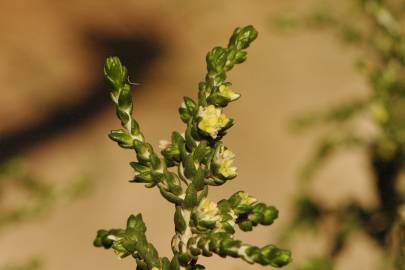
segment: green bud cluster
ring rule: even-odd
[[[253,227],[259,224],[264,225],[271,225],[278,216],[278,210],[272,206],[268,206],[263,203],[257,203],[256,199],[250,196],[243,192],[236,192],[228,201],[232,209],[237,216],[236,222],[241,230],[246,231],[251,231]]]
[[[118,143],[121,147],[136,150],[137,161],[130,163],[135,172],[135,176],[131,182],[144,183],[147,188],[157,187],[164,198],[175,205],[174,219],[175,231],[172,241],[173,258],[160,257],[152,244],[148,242],[145,235],[146,227],[140,214],[129,217],[126,229],[99,230],[93,245],[111,249],[121,257],[131,256],[135,258],[138,270],[154,270],[205,269],[197,263],[199,255],[210,256],[214,253],[224,257],[228,256],[240,258],[250,263],[280,267],[291,262],[291,252],[270,245],[260,248],[234,239],[235,225],[245,232],[258,225],[271,225],[278,215],[277,208],[261,203],[241,190],[228,198],[215,203],[208,199],[208,187],[221,185],[237,176],[237,170],[233,163],[235,155],[220,141],[235,121],[224,114],[223,109],[231,102],[241,97],[231,89],[231,83],[226,81],[226,73],[236,65],[245,61],[247,54],[245,50],[257,36],[256,30],[251,26],[235,29],[226,48],[216,47],[207,54],[207,74],[204,81],[200,83],[197,102],[188,97],[184,98],[179,110],[181,120],[187,125],[184,134],[173,132],[170,141],[161,141],[161,157],[156,153],[151,145],[146,142],[138,124],[132,117],[133,106],[130,86],[127,82],[127,70],[117,57],[108,57],[104,70],[107,81],[111,87],[111,98],[116,107],[116,113],[122,124],[122,128],[111,132],[110,138]]]
[[[137,260],[137,264],[140,269],[146,269],[161,268],[161,261],[156,250],[152,244],[148,242],[145,235],[146,227],[140,213],[136,216],[131,215],[128,219],[126,230],[121,229],[103,230],[98,230],[94,245],[97,247],[112,248],[117,255],[122,258],[131,255]]]

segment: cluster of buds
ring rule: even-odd
[[[206,59],[208,71],[204,81],[200,83],[197,102],[186,96],[179,109],[180,117],[187,126],[184,134],[173,132],[170,141],[161,141],[160,146],[162,158],[156,154],[152,146],[146,142],[137,122],[132,117],[132,99],[129,85],[125,81],[127,77],[127,70],[116,56],[107,59],[104,72],[111,87],[111,97],[116,106],[117,116],[121,121],[122,129],[112,131],[109,137],[122,147],[135,150],[138,161],[130,163],[135,171],[133,182],[144,183],[147,188],[157,187],[164,198],[174,204],[175,212],[174,216],[175,232],[172,241],[173,258],[160,257],[152,244],[147,241],[145,234],[146,228],[141,215],[129,217],[126,229],[99,230],[95,242],[95,246],[113,249],[120,257],[133,256],[136,260],[137,270],[156,270],[205,269],[197,263],[199,255],[210,256],[214,253],[223,257],[228,256],[240,258],[250,263],[280,267],[291,262],[291,252],[269,245],[260,248],[234,239],[236,224],[242,231],[250,231],[255,225],[271,225],[278,215],[277,209],[262,203],[243,192],[238,192],[228,198],[215,203],[207,199],[209,186],[218,186],[237,176],[237,168],[232,164],[236,155],[224,146],[221,140],[235,121],[224,114],[224,108],[231,102],[241,97],[231,89],[231,84],[226,81],[226,73],[236,64],[242,63],[247,58],[245,50],[257,36],[256,30],[251,26],[235,29],[227,48],[217,47],[209,52]]]

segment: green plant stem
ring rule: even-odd
[[[235,121],[226,116],[223,110],[230,103],[241,97],[231,89],[231,83],[227,81],[227,73],[237,64],[244,62],[247,56],[246,50],[252,41],[256,39],[257,33],[252,25],[235,29],[226,48],[216,47],[206,55],[207,73],[204,81],[200,82],[197,102],[188,97],[184,98],[179,110],[181,120],[187,125],[183,135],[173,131],[171,140],[163,143],[160,157],[145,139],[136,120],[132,116],[133,106],[130,86],[127,82],[127,69],[116,56],[107,58],[104,71],[107,80],[111,87],[111,98],[116,107],[116,113],[121,122],[122,128],[111,132],[109,136],[123,148],[135,150],[137,161],[130,163],[135,172],[135,176],[131,182],[144,183],[147,188],[157,187],[164,198],[174,205],[175,234],[171,242],[173,255],[171,259],[160,257],[156,249],[146,238],[146,228],[141,214],[129,216],[126,229],[99,230],[93,245],[98,247],[111,248],[122,258],[131,255],[135,258],[138,270],[156,270],[205,269],[197,263],[199,255],[210,256],[214,253],[222,257],[230,256],[242,259],[249,263],[281,267],[291,262],[291,252],[269,245],[260,248],[234,239],[235,225],[244,231],[251,231],[256,225],[271,225],[279,214],[275,207],[260,203],[256,199],[241,191],[217,203],[211,201],[207,198],[209,186],[220,186],[237,176],[236,167],[232,166],[234,155],[221,141]]]

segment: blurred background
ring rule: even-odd
[[[213,46],[224,45],[235,27],[252,24],[259,30],[259,37],[248,51],[248,61],[231,72],[230,77],[236,91],[242,93],[242,98],[227,109],[227,113],[237,121],[224,142],[236,153],[239,177],[220,188],[211,188],[210,195],[215,201],[229,196],[238,190],[243,190],[280,209],[280,217],[272,227],[259,227],[249,234],[237,233],[238,237],[260,246],[274,242],[291,216],[292,199],[297,193],[297,173],[311,152],[315,136],[296,136],[287,128],[291,117],[303,112],[330,106],[368,93],[366,80],[353,69],[355,51],[342,45],[331,32],[304,30],[286,36],[273,27],[273,19],[286,13],[305,11],[316,2],[311,0],[201,1],[171,0],[125,1],[91,0],[52,1],[48,0],[17,0],[0,2],[0,79],[2,83],[0,103],[0,162],[15,167],[7,179],[34,178],[46,183],[46,187],[69,196],[54,196],[30,210],[10,216],[13,222],[0,227],[0,266],[23,263],[37,257],[43,262],[43,269],[134,269],[134,262],[130,259],[120,261],[110,252],[94,248],[92,244],[97,228],[122,227],[131,213],[142,213],[148,228],[147,236],[164,257],[171,254],[169,243],[174,231],[171,205],[163,202],[158,191],[127,183],[133,173],[128,163],[136,158],[133,153],[119,148],[107,136],[110,130],[119,127],[102,74],[103,61],[107,55],[119,55],[128,67],[131,80],[141,84],[134,87],[135,115],[146,137],[157,148],[159,140],[169,138],[171,131],[185,129],[176,112],[184,94],[195,98],[198,84],[205,74],[205,55]],[[325,203],[332,206],[353,196],[366,206],[376,201],[364,152],[354,152],[334,157],[327,168],[317,175],[313,191],[320,196],[326,192]],[[376,244],[361,235],[356,235],[338,261],[338,269],[370,269],[380,262]],[[4,209],[15,207],[30,208],[38,192],[24,197],[13,184],[4,184],[1,199],[7,198]],[[304,235],[292,248],[295,261],[321,250],[325,244],[322,240],[315,241]],[[231,258],[225,260],[215,257],[200,259],[207,269],[262,269]],[[77,187],[77,179],[87,178],[90,183]]]

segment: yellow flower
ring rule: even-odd
[[[219,95],[220,95],[230,100],[231,101],[233,101],[239,98],[240,96],[240,94],[238,94],[232,91],[229,86],[225,85],[221,85],[219,88]]]
[[[243,205],[251,205],[256,202],[258,202],[256,201],[258,200],[253,197],[249,195],[245,192],[241,191],[242,192],[238,192],[240,193],[238,194],[241,199],[241,200],[240,204]]]
[[[216,222],[220,220],[219,210],[216,203],[211,201],[206,198],[205,198],[200,201],[200,202],[196,210],[196,213],[199,219],[203,221],[212,222]]]
[[[236,176],[237,174],[237,168],[234,166],[232,166],[233,162],[235,158],[235,154],[223,146],[220,146],[215,155],[215,157],[214,161],[218,166],[218,171],[223,177],[228,178],[232,178]]]
[[[223,114],[221,109],[217,108],[213,105],[209,105],[208,107],[200,107],[199,109],[198,116],[202,118],[201,119],[198,124],[198,128],[203,131],[207,133],[214,139],[217,137],[219,131],[223,128],[228,124],[230,120],[225,116],[227,115]]]

